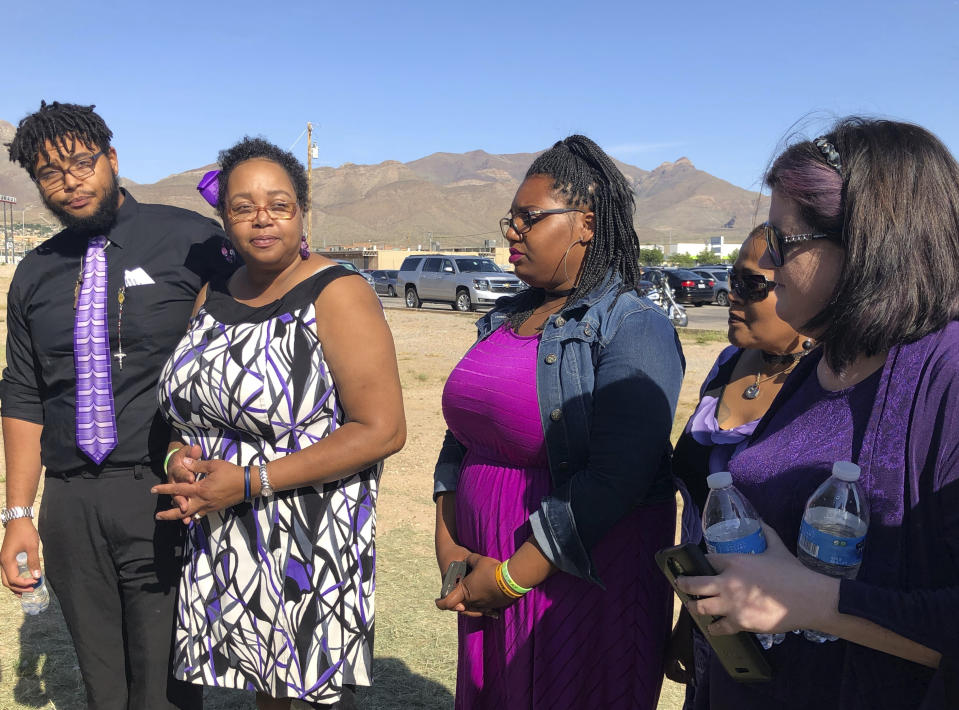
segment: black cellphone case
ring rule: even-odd
[[[711,636],[706,630],[709,624],[720,617],[702,616],[689,612],[693,619],[716,654],[727,673],[736,681],[747,683],[769,682],[772,677],[772,671],[758,643],[751,633],[741,632],[733,635]],[[658,565],[669,581],[675,592],[684,603],[693,597],[677,589],[675,581],[678,576],[707,576],[717,574],[698,546],[690,543],[660,550],[656,553],[655,558]]]

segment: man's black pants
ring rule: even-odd
[[[179,522],[158,522],[153,518],[157,510],[169,507],[169,498],[152,495],[149,489],[162,480],[145,465],[130,469],[62,476],[47,473],[38,524],[44,548],[45,574],[59,601],[76,650],[91,710],[199,710],[202,706],[202,688],[174,680],[169,672],[177,587],[181,569],[181,553],[185,527]]]

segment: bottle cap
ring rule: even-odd
[[[18,565],[25,565],[28,560],[28,554],[24,551],[16,554],[16,561]]]
[[[854,463],[847,461],[836,461],[833,466],[832,471],[833,476],[843,481],[850,482],[856,481],[860,478],[861,470],[859,466]]]
[[[707,484],[710,489],[718,489],[727,487],[732,485],[732,478],[731,473],[727,471],[717,472],[712,474],[707,477]]]

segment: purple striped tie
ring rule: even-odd
[[[84,261],[83,279],[77,303],[74,336],[74,346],[76,381],[76,436],[78,448],[99,465],[118,444],[111,377],[106,301],[107,286],[106,237],[90,237]]]

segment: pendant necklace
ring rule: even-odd
[[[117,359],[119,369],[123,370],[123,360],[126,356],[122,349],[122,317],[125,298],[125,286],[121,286],[118,290],[117,298],[118,302],[117,340],[118,352],[113,356]]]
[[[760,384],[781,375],[789,373],[795,366],[796,362],[794,362],[782,370],[764,378],[760,379],[761,371],[757,372],[755,382],[747,387],[744,391],[742,396],[746,399],[753,400],[757,398],[760,393]]]
[[[83,276],[85,264],[85,257],[81,259],[79,271],[75,283],[73,306],[73,310],[76,311],[78,306],[79,293],[83,283]]]
[[[550,315],[561,309],[565,305],[565,301],[561,301],[554,306],[552,306],[542,311],[538,311],[534,310],[530,315],[530,317],[537,315],[547,314],[547,321]],[[546,325],[546,321],[545,321],[534,329],[540,332],[544,330]]]
[[[764,351],[760,351],[761,359],[767,363],[786,364],[787,366],[782,370],[764,378],[761,378],[761,369],[756,374],[755,382],[747,387],[744,391],[742,396],[746,399],[753,400],[759,396],[760,392],[760,384],[767,381],[784,374],[788,374],[794,368],[801,358],[805,356],[815,346],[815,342],[811,339],[806,339],[802,344],[802,351],[780,355],[769,354]]]

